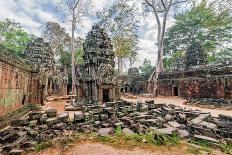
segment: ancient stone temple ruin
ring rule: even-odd
[[[66,95],[67,91],[67,72],[63,69],[57,66],[55,66],[55,61],[54,54],[50,47],[49,43],[45,43],[42,38],[37,38],[35,41],[29,44],[25,52],[25,56],[28,62],[32,68],[33,74],[33,78],[34,80],[38,80],[37,87],[40,92],[39,94],[35,94],[35,96],[40,96],[41,100],[40,103],[42,103],[45,97],[49,95]]]
[[[116,78],[114,75],[114,69],[115,65],[114,58],[113,46],[110,39],[107,34],[103,29],[96,25],[95,24],[90,32],[89,32],[83,45],[84,53],[84,57],[83,55],[84,62],[81,68],[80,74],[78,78],[78,99],[86,99],[95,100],[103,102],[107,102],[115,100],[117,97]]]
[[[12,54],[13,53],[0,45],[0,107],[0,127],[2,126],[11,120],[11,118],[16,117],[30,110],[30,106],[36,104],[43,104],[47,96],[52,95],[67,95],[67,71],[60,67],[55,65],[54,55],[48,43],[45,43],[40,37],[33,42],[29,44],[25,52],[25,60],[19,58]]]

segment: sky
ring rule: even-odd
[[[28,32],[37,36],[41,36],[41,31],[40,27],[45,25],[47,22],[51,21],[60,23],[62,27],[66,28],[66,31],[70,33],[71,29],[71,24],[62,11],[59,7],[57,7],[60,1],[58,0],[0,0],[0,20],[4,20],[5,18],[14,19],[21,24],[22,27]],[[155,45],[156,41],[157,27],[154,15],[150,14],[150,15],[138,17],[140,18],[139,29],[139,45],[140,49],[138,52],[138,59],[133,66],[137,67],[142,64],[145,58],[151,60],[153,66],[155,65],[157,52],[157,49]],[[108,8],[112,5],[115,0],[92,0],[92,15],[83,20],[82,24],[77,26],[77,31],[75,32],[75,36],[79,36],[84,39],[86,35],[91,29],[92,25],[96,23],[97,19],[95,16],[94,12],[100,11],[104,8]],[[173,18],[170,17],[167,21],[167,27],[170,27],[174,22]],[[125,67],[129,67],[125,63]]]

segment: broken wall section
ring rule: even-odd
[[[0,47],[0,116],[2,116],[6,114],[14,111],[22,107],[29,101],[30,90],[31,68],[27,65],[21,60],[8,54],[7,53],[4,48]]]
[[[226,67],[217,68],[199,69],[183,71],[170,72],[164,73],[159,76],[158,90],[158,94],[164,96],[179,96],[187,98],[226,98],[231,99],[232,97],[232,67],[230,66],[224,66]]]

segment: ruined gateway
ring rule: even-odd
[[[98,101],[102,102],[106,102],[113,101],[118,98],[117,87],[117,79],[114,73],[114,69],[115,65],[114,58],[113,46],[110,39],[105,31],[96,24],[92,29],[87,35],[86,39],[83,45],[84,53],[84,57],[83,55],[84,62],[82,66],[80,66],[80,74],[78,78],[78,99],[86,99]]]

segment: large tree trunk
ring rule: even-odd
[[[163,21],[162,26],[160,20],[160,19],[158,15],[158,11],[156,7],[154,7],[154,12],[156,19],[158,27],[158,34],[157,38],[158,46],[158,53],[156,69],[153,72],[148,81],[148,89],[149,93],[152,93],[157,94],[158,84],[158,78],[160,73],[164,71],[163,62],[163,50],[164,36],[166,28],[166,24],[167,16],[171,6],[172,2],[172,0],[170,0],[170,1],[166,10],[163,17]]]
[[[71,47],[72,53],[71,61],[72,65],[71,63],[72,71],[72,95],[76,95],[76,83],[75,68],[75,56],[74,41],[74,37],[75,23],[74,18],[73,16],[72,25],[72,38],[71,45],[72,43]]]
[[[123,70],[122,63],[122,57],[118,57],[118,75],[122,75]]]

